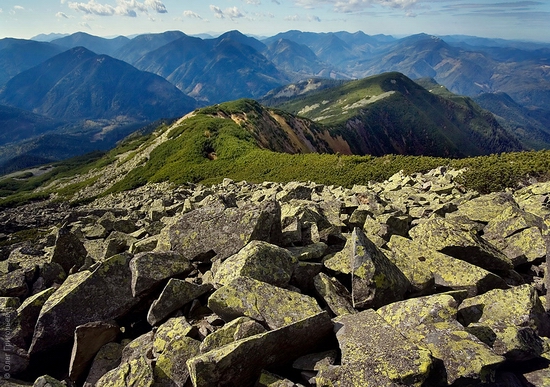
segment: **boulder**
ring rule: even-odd
[[[96,387],[117,387],[121,386],[128,387],[152,387],[154,383],[154,377],[152,365],[146,358],[140,357],[140,358],[125,362],[116,368],[108,372],[99,379],[96,384]]]
[[[385,256],[383,252],[370,241],[362,230],[355,228],[351,236],[346,243],[344,249],[336,254],[331,258],[324,261],[324,265],[329,269],[335,272],[351,275],[352,285],[352,305],[356,308],[377,308],[383,305],[403,298],[410,285],[403,273]]]
[[[100,349],[106,344],[115,340],[120,333],[120,328],[114,321],[110,322],[103,322],[99,321],[84,324],[76,327],[74,334],[74,341],[69,368],[69,376],[72,381],[77,381],[85,372]]]
[[[103,345],[94,358],[91,366],[85,381],[82,387],[94,387],[99,379],[108,372],[119,366],[121,358],[123,346],[120,343],[113,342]]]
[[[72,233],[68,227],[61,227],[57,233],[54,249],[51,258],[50,262],[60,264],[66,274],[72,270],[77,270],[84,265],[85,259],[88,253],[80,239],[73,233]]]
[[[187,361],[192,381],[194,387],[227,386],[239,386],[252,385],[259,377],[263,369],[269,366],[274,366],[292,361],[308,352],[330,335],[332,328],[332,323],[326,311],[301,319],[277,329],[245,338],[193,358]]]
[[[281,241],[281,216],[280,207],[277,202],[269,201],[259,205],[253,204],[247,204],[241,207],[227,207],[220,205],[203,207],[179,216],[173,225],[167,226],[160,234],[157,250],[174,251],[191,260],[208,260],[213,257],[222,260],[236,253],[249,242],[253,240],[261,240],[276,244]]]
[[[490,271],[504,271],[511,270],[513,266],[509,258],[489,243],[472,231],[464,230],[460,222],[455,218],[448,219],[438,218],[432,218],[419,224],[411,229],[409,233],[413,240],[430,249],[437,251],[455,258],[460,259]]]
[[[236,254],[226,259],[217,267],[214,277],[215,282],[222,285],[226,285],[236,278],[241,277],[250,277],[276,286],[283,287],[287,286],[291,278],[294,266],[294,262],[291,255],[287,250],[263,241],[251,241]]]
[[[299,293],[284,289],[247,277],[239,277],[216,291],[209,297],[208,307],[224,320],[229,321],[242,316],[247,316],[267,325],[271,329],[276,329],[303,319],[321,312],[321,309],[314,298]]]
[[[89,322],[111,320],[122,316],[132,309],[139,302],[139,298],[133,298],[131,287],[131,273],[129,267],[130,256],[123,254],[111,257],[97,266],[93,272],[85,271],[70,275],[55,293],[51,295],[42,308],[37,321],[29,353],[38,353],[71,341],[76,327]]]
[[[483,382],[492,380],[498,367],[504,362],[504,358],[494,353],[491,348],[481,341],[475,336],[467,332],[461,324],[456,320],[457,310],[457,301],[450,295],[438,295],[421,297],[393,303],[380,308],[377,312],[391,325],[412,342],[423,348],[428,349],[433,357],[440,360],[444,368],[440,373],[445,376],[443,382],[450,384],[467,381],[476,380]]]
[[[138,296],[146,292],[162,282],[162,281],[178,275],[184,275],[192,270],[192,266],[189,260],[174,252],[145,252],[135,255],[131,260],[129,265],[132,275],[132,295]]]
[[[429,352],[419,347],[403,337],[398,330],[389,324],[378,313],[371,309],[357,313],[336,318],[334,327],[341,351],[341,365],[321,370],[316,380],[318,385],[360,386],[364,385],[391,386],[395,385],[422,386],[428,377],[431,369],[432,360]]]
[[[416,284],[412,289],[420,291],[429,289],[430,282],[440,287],[468,291],[469,296],[474,296],[495,288],[506,288],[507,284],[502,278],[482,268],[425,247],[419,242],[398,236],[392,236],[388,246],[394,254],[388,257],[394,257],[396,265],[411,279],[411,284]]]
[[[458,313],[459,321],[468,328],[473,327],[472,333],[483,332],[482,327],[490,331],[490,335],[484,334],[481,338],[489,336],[492,340],[488,343],[496,353],[513,360],[526,360],[540,356],[543,351],[543,343],[539,335],[548,336],[550,325],[550,321],[539,298],[535,289],[531,285],[527,284],[507,289],[497,289],[489,291],[482,295],[466,299],[460,305]]]
[[[18,337],[20,341],[17,342],[25,347],[23,348],[28,348],[31,342],[34,331],[35,325],[41,310],[44,304],[55,291],[55,288],[48,288],[48,289],[29,297],[21,304],[17,310],[19,326],[14,335]]]
[[[289,247],[288,250],[293,258],[300,261],[305,261],[318,260],[323,257],[328,247],[324,242],[318,242],[309,245],[303,246]]]
[[[33,387],[66,387],[66,383],[60,381],[48,375],[43,375],[45,376],[41,376],[34,381]]]
[[[332,278],[323,273],[319,273],[314,279],[314,285],[316,290],[319,295],[326,303],[335,316],[337,316],[354,313],[356,312],[352,305],[351,299],[351,295],[345,286],[340,283],[336,278]]]
[[[170,279],[160,295],[159,298],[154,301],[150,307],[147,316],[147,320],[152,326],[156,325],[167,317],[172,313],[203,294],[204,294],[212,289],[212,284],[205,284],[199,285],[183,280],[173,279]]]
[[[200,342],[190,336],[194,333],[194,329],[183,316],[178,318],[173,318],[161,325],[155,334],[153,342],[153,354],[156,360],[153,371],[156,385],[163,386],[176,386],[183,387],[189,379],[189,372],[185,364],[187,360],[199,354],[199,350]]]
[[[246,317],[239,317],[229,322],[219,329],[207,336],[200,345],[200,352],[205,353],[216,348],[218,348],[243,338],[265,332],[266,330],[261,324],[250,318]]]
[[[26,297],[29,292],[29,287],[27,283],[27,272],[23,269],[17,269],[6,274],[0,275],[0,297]]]
[[[510,193],[500,192],[496,192],[475,198],[460,204],[458,207],[458,213],[464,215],[468,218],[475,221],[479,221],[484,223],[488,223],[492,220],[498,217],[505,211],[511,208],[518,208],[518,205]]]

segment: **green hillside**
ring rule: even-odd
[[[324,90],[293,99],[278,106],[278,108],[309,118],[330,127],[332,133],[342,136],[350,146],[353,154],[361,154],[382,155],[391,153],[413,155],[423,155],[453,157],[461,157],[522,150],[522,146],[514,136],[501,127],[491,114],[482,110],[470,99],[455,100],[431,93],[402,74],[393,72],[348,82],[340,86]]]

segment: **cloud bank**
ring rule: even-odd
[[[137,11],[148,15],[149,9],[158,13],[167,13],[166,6],[159,0],[146,0],[142,2],[135,0],[117,0],[116,6],[99,3],[94,0],[90,0],[86,3],[82,2],[68,2],[68,8],[88,14],[92,14],[100,16],[112,16],[116,15],[120,16],[137,17]]]

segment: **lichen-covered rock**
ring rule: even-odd
[[[301,261],[306,261],[317,260],[323,257],[328,247],[324,242],[318,242],[309,245],[303,246],[289,247],[288,250],[294,259]]]
[[[264,368],[292,361],[310,351],[330,334],[333,327],[327,312],[321,312],[277,329],[245,338],[198,356],[187,361],[188,366],[194,387],[227,386],[243,386],[253,384],[258,378]]]
[[[320,297],[322,297],[332,312],[337,316],[348,314],[356,312],[351,303],[351,295],[347,289],[336,279],[330,277],[323,273],[319,273],[314,279],[315,288]]]
[[[102,346],[94,358],[92,364],[85,381],[82,387],[94,387],[99,379],[108,372],[119,366],[122,353],[123,345],[119,343],[112,342]]]
[[[495,354],[489,347],[473,335],[467,332],[461,324],[456,321],[457,303],[452,295],[439,295],[420,297],[398,302],[384,306],[377,311],[386,321],[414,343],[429,350],[434,358],[441,360],[444,366],[445,382],[449,384],[462,380],[468,380],[491,381],[498,366],[504,362],[504,358]]]
[[[160,386],[184,386],[188,380],[189,376],[189,372],[184,364],[190,358],[199,354],[199,348],[200,342],[190,336],[194,333],[194,329],[183,316],[178,318],[173,318],[161,325],[155,334],[153,345],[153,354],[156,360],[154,367],[154,373],[155,383]]]
[[[491,239],[487,236],[483,236],[490,242],[502,251],[511,261],[515,267],[527,263],[532,263],[545,258],[547,251],[546,241],[538,227],[531,227],[522,230],[510,236],[503,239],[501,238]]]
[[[252,278],[281,287],[287,286],[291,278],[294,266],[294,261],[290,253],[285,249],[263,241],[251,241],[237,253],[226,259],[217,267],[214,277],[214,281],[219,284],[224,285],[239,277],[248,277]]]
[[[7,341],[3,334],[0,338],[0,362],[4,370],[4,374],[17,375],[24,372],[28,368],[30,359],[28,353],[23,349],[11,343],[9,339]],[[6,334],[6,331],[1,333]]]
[[[321,312],[321,309],[314,298],[274,286],[270,284],[246,277],[239,277],[216,291],[209,297],[208,307],[227,322],[239,317],[244,316],[250,317],[260,322],[264,322],[272,329],[276,329],[303,319]]]
[[[352,281],[352,300],[354,308],[367,308],[372,307],[376,308],[391,302],[402,299],[410,285],[403,273],[385,256],[383,252],[370,241],[362,230],[356,227],[342,250],[323,263],[330,270],[344,274],[350,274]]]
[[[112,231],[109,235],[105,240],[104,260],[115,255],[123,253],[129,251],[130,247],[137,241],[137,239],[127,234],[117,231]]]
[[[209,335],[204,339],[200,346],[200,352],[205,353],[216,348],[218,348],[237,340],[257,334],[265,332],[266,330],[263,326],[251,318],[245,317],[239,317],[226,324],[222,327]]]
[[[66,387],[66,383],[60,381],[48,375],[43,375],[45,376],[41,376],[34,381],[33,387]]]
[[[69,376],[71,380],[76,381],[81,377],[90,364],[101,347],[106,344],[115,340],[120,333],[120,328],[114,321],[108,322],[103,322],[99,321],[85,324],[76,327],[74,335],[74,341],[69,368]]]
[[[0,275],[0,297],[26,297],[29,292],[29,287],[27,283],[27,278],[26,273],[24,269],[18,269],[5,274]]]
[[[458,208],[458,212],[472,220],[488,223],[501,215],[505,211],[512,207],[518,208],[518,205],[511,194],[503,192],[497,192],[485,195],[484,195],[462,203]]]
[[[460,222],[455,218],[450,219],[436,218],[432,218],[419,224],[411,229],[409,233],[412,238],[420,244],[426,247],[461,260],[465,261],[490,271],[504,271],[511,270],[513,266],[509,258],[489,243],[475,233],[463,229]]]
[[[150,363],[146,358],[142,357],[123,363],[116,368],[108,372],[99,379],[96,384],[96,387],[152,387],[154,383],[154,376],[152,367]]]
[[[281,216],[280,207],[277,202],[269,201],[259,205],[253,204],[247,204],[241,207],[227,207],[220,205],[206,206],[182,215],[176,220],[174,224],[166,227],[159,237],[158,250],[167,251],[174,251],[191,260],[208,260],[215,256],[218,260],[222,260],[236,253],[249,242],[253,240],[261,240],[276,244],[281,241]]]
[[[191,271],[192,267],[190,261],[181,255],[174,252],[145,252],[136,255],[132,258],[129,264],[132,275],[132,292],[134,296],[138,296],[162,282],[164,280],[177,275],[183,275]]]
[[[291,381],[287,379],[267,371],[262,370],[261,374],[253,387],[296,387],[296,384]]]
[[[495,288],[506,288],[507,284],[502,278],[482,268],[427,248],[415,240],[412,240],[398,236],[392,236],[388,246],[394,254],[396,266],[403,267],[403,272],[413,278],[411,282],[416,284],[415,289],[421,290],[426,289],[429,284],[429,277],[433,278],[434,285],[457,290],[467,290],[470,297]]]
[[[338,357],[338,350],[329,350],[327,351],[307,354],[295,360],[292,365],[294,369],[302,370],[307,371],[318,371],[326,369],[335,364]]]
[[[495,335],[494,341],[490,343],[495,352],[513,360],[525,360],[539,356],[543,351],[543,344],[538,334],[547,335],[549,331],[550,322],[536,291],[531,285],[527,284],[503,290],[498,289],[492,290],[482,295],[466,299],[460,305],[458,313],[459,322],[468,327],[475,322],[477,327],[482,326],[490,329]]]
[[[204,294],[212,289],[212,284],[206,284],[198,285],[184,280],[170,279],[160,295],[158,299],[153,302],[147,314],[147,320],[152,326],[156,325],[167,317],[172,313],[203,294]]]
[[[338,317],[335,321],[335,329],[341,352],[341,366],[321,370],[317,379],[317,385],[365,386],[369,385],[386,386],[396,385],[421,386],[428,377],[431,369],[432,360],[428,351],[417,346],[403,337],[398,330],[391,326],[379,315],[372,309],[355,314]]]
[[[73,338],[74,329],[78,326],[89,322],[109,320],[121,317],[139,302],[139,298],[134,298],[131,289],[131,273],[129,267],[130,256],[122,254],[114,256],[100,264],[93,272],[87,271],[80,272],[69,276],[63,284],[48,298],[41,311],[37,321],[29,353],[38,353],[68,342]]]

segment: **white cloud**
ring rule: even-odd
[[[203,18],[198,14],[190,10],[186,10],[183,12],[183,16],[190,18],[201,19]]]
[[[261,0],[244,0],[246,4],[253,5],[259,5],[261,4]]]
[[[224,12],[225,15],[231,19],[240,18],[244,17],[244,14],[240,11],[239,11],[237,7],[229,7],[231,8],[227,8]]]
[[[209,6],[209,7],[212,12],[214,13],[215,17],[222,19],[225,17],[223,11],[219,7],[212,5]]]
[[[84,22],[80,23],[80,26],[90,30],[92,29],[90,25],[88,24],[89,23]]]
[[[25,8],[21,6],[17,5],[16,4],[13,8],[14,10],[21,11],[25,10]]]
[[[146,0],[142,3],[136,0],[117,0],[117,5],[113,6],[109,4],[103,4],[99,3],[94,0],[90,0],[86,3],[80,2],[68,2],[68,8],[88,14],[94,14],[100,16],[110,16],[117,15],[122,16],[137,17],[137,11],[147,14],[150,8],[158,13],[166,13],[167,11],[165,5],[159,0]]]
[[[323,5],[327,5],[332,6],[335,11],[345,13],[358,12],[376,5],[378,5],[389,8],[398,9],[405,9],[405,10],[416,7],[423,0],[320,0],[294,0],[295,4],[308,9],[317,8]]]
[[[145,0],[144,3],[145,6],[152,9],[158,13],[167,13],[167,10],[165,5],[159,0]]]
[[[234,19],[246,17],[245,16],[237,7],[231,7],[224,10],[223,10],[219,7],[214,5],[210,5],[210,9],[214,14],[216,18],[223,19],[228,18],[232,20]]]
[[[61,12],[57,12],[56,15],[56,17],[60,19],[63,18],[68,19],[68,17],[65,13]]]

